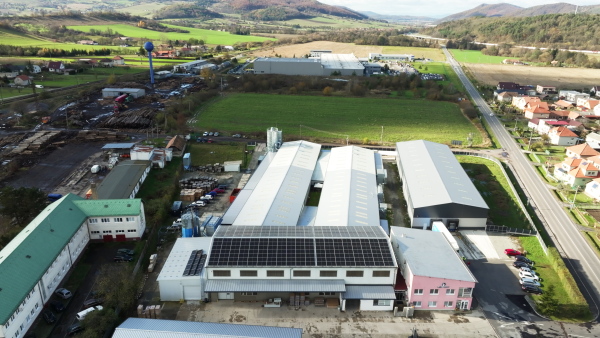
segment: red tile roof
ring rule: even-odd
[[[555,127],[549,132],[552,133],[553,133],[560,137],[577,137],[577,135],[566,127]]]
[[[585,143],[580,144],[575,146],[567,147],[566,150],[576,154],[580,156],[584,156],[588,157],[600,155],[600,153],[595,150],[590,146],[586,143]]]

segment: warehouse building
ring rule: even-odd
[[[87,225],[89,232],[91,241],[97,242],[101,241],[106,242],[118,241],[116,242],[140,240],[145,232],[146,225],[144,213],[144,207],[141,199],[116,199],[114,200],[87,200],[73,201],[73,203],[87,215]]]
[[[259,58],[254,61],[254,70],[255,74],[271,74],[294,75],[319,76],[329,76],[335,73],[346,76],[356,75],[357,76],[363,76],[365,71],[363,64],[352,54],[343,54],[321,53],[319,58]]]
[[[423,140],[397,142],[396,147],[398,168],[412,228],[431,229],[432,223],[436,221],[442,221],[451,232],[460,229],[485,229],[489,208],[464,170],[448,146]]]
[[[275,298],[289,299],[291,293],[301,294],[311,302],[325,301],[337,303],[343,312],[347,302],[354,302],[363,310],[392,310],[395,303],[395,294],[393,288],[396,278],[397,265],[388,237],[380,227],[370,226],[336,227],[296,227],[280,226],[258,227],[222,226],[215,232],[206,268],[207,278],[205,290],[213,301],[224,299],[232,299],[238,301],[264,301]]]
[[[237,324],[215,323],[168,320],[141,318],[129,318],[116,328],[111,338],[163,338],[167,337],[190,338],[273,338],[277,337],[294,338],[302,338],[302,329],[298,328],[291,328]]]
[[[114,167],[98,186],[93,194],[98,199],[121,199],[134,198],[151,169],[152,161],[131,161],[126,161]]]
[[[408,54],[389,54],[373,53],[369,53],[369,59],[374,60],[389,60],[406,61],[410,62],[414,61],[414,55]]]
[[[180,64],[173,67],[173,73],[188,73],[193,71],[193,69],[199,67],[203,65],[208,64],[208,60],[195,60],[189,62]]]
[[[431,310],[470,310],[472,302],[473,291],[477,281],[469,269],[441,232],[428,231],[399,227],[391,227],[391,242],[399,268],[398,278],[402,278],[406,288],[404,297],[407,305],[412,306],[416,309]]]
[[[136,219],[132,224],[143,222],[143,208],[141,200],[107,201],[100,207],[97,201],[86,200],[74,194],[69,194],[50,204],[13,239],[0,252],[0,337],[18,338],[23,337],[81,254],[90,240],[90,226],[102,229],[105,223],[101,220],[97,222],[89,222],[100,217],[110,219],[126,214]],[[124,208],[137,210],[138,214],[123,211]],[[99,207],[107,211],[99,211]]]

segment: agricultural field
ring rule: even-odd
[[[496,56],[484,55],[481,51],[469,50],[463,50],[451,49],[450,51],[456,60],[461,63],[486,64],[502,64],[502,61],[506,59],[519,59],[517,58],[501,56]]]
[[[385,46],[382,50],[381,54],[411,54],[418,58],[430,59],[434,61],[447,61],[445,56],[440,48],[411,47],[393,46]]]
[[[342,29],[351,28],[383,28],[402,27],[401,25],[391,24],[382,22],[370,21],[352,20],[338,17],[328,16],[321,16],[307,19],[295,19],[282,22],[282,24],[291,25],[298,25],[303,28],[318,27],[328,26],[334,28]]]
[[[449,83],[453,83],[456,89],[464,91],[464,86],[456,74],[452,69],[450,65],[444,62],[425,62],[421,63],[413,63],[413,65],[419,72],[424,73],[443,74],[447,80],[441,81],[436,81],[436,82],[445,86]]]
[[[114,49],[120,47],[114,46],[88,45],[82,45],[74,43],[69,43],[55,42],[43,39],[26,34],[12,31],[8,31],[0,28],[0,38],[1,44],[17,46],[30,47],[28,46],[41,47],[69,50],[73,49],[88,50],[95,50],[105,48]]]
[[[86,32],[88,32],[92,29],[100,30],[104,31],[108,29],[128,37],[139,38],[143,38],[154,41],[177,40],[187,40],[191,38],[196,38],[204,40],[206,44],[219,45],[231,45],[242,42],[258,41],[260,42],[274,39],[252,36],[234,35],[227,32],[216,31],[184,27],[167,24],[165,26],[182,29],[190,31],[189,33],[163,32],[149,30],[126,24],[114,24],[110,25],[78,25],[68,26],[68,28]]]
[[[583,87],[590,87],[598,85],[598,80],[600,77],[600,69],[576,68],[548,67],[521,66],[507,65],[472,64],[464,65],[477,81],[494,86],[499,82],[505,81],[514,82],[525,85],[536,85],[538,84],[552,86],[556,86],[560,89],[580,89]]]
[[[474,136],[474,145],[482,144],[482,136],[475,127],[460,111],[457,105],[447,102],[404,99],[383,99],[277,95],[255,94],[236,94],[225,97],[208,106],[200,113],[197,124],[198,130],[213,129],[234,133],[264,132],[268,127],[275,126],[283,130],[286,137],[327,139],[333,141],[345,140],[345,135],[355,142],[374,141],[379,142],[383,126],[383,142],[389,144],[400,141],[422,139],[449,144],[451,140],[465,140],[471,132]]]

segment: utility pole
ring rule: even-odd
[[[380,141],[380,145],[383,145],[383,136],[384,126],[381,126],[381,132]]]
[[[573,200],[571,204],[570,209],[571,210],[573,209],[575,204],[577,193],[579,189],[579,187],[578,185],[575,189],[575,194]]]

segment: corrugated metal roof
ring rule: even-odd
[[[347,299],[396,299],[396,298],[393,286],[389,285],[346,285],[346,292],[342,294],[342,298]]]
[[[287,142],[282,145],[266,170],[263,177],[253,190],[252,195],[248,200],[233,223],[233,225],[278,225],[295,226],[302,210],[310,181],[321,148],[319,144],[303,141]]]
[[[396,147],[404,181],[408,189],[407,193],[410,198],[412,206],[417,208],[454,203],[486,209],[489,209],[482,197],[448,146],[423,140],[417,140],[396,143]]]
[[[0,252],[0,323],[5,323],[25,298],[68,243],[88,216],[72,202],[83,199],[75,194],[69,194],[49,205],[41,212],[8,244]]]
[[[312,181],[321,182],[325,181],[325,176],[331,153],[331,151],[329,150],[322,150],[320,154],[316,164],[315,169],[311,178]]]
[[[303,210],[298,222],[298,226],[313,226],[318,209],[318,207],[310,206],[305,206]]]
[[[276,153],[268,152],[264,157],[262,161],[245,185],[243,189],[246,190],[253,190],[258,184],[262,179],[264,174],[268,168],[270,164],[274,158]]]
[[[110,172],[100,184],[97,189],[98,199],[127,199],[129,197],[143,175],[145,170],[151,165],[151,161],[128,161],[120,164],[113,168]]]
[[[315,221],[315,226],[379,226],[379,208],[377,196],[377,187],[374,151],[368,149],[352,146],[346,146],[332,149],[319,204],[319,208]]]
[[[222,220],[222,225],[231,225],[235,220],[250,197],[253,191],[251,190],[244,189],[239,192],[234,201],[229,207],[225,213]]]
[[[218,228],[212,238],[354,238],[377,239],[387,239],[388,237],[380,226],[375,227],[369,226],[341,227],[332,226],[314,227],[288,227],[284,226],[262,227],[246,227],[224,226]]]
[[[442,233],[425,230],[400,227],[391,227],[391,235],[392,245],[395,251],[399,251],[401,256],[398,265],[407,264],[414,275],[421,276],[475,282],[477,281],[458,254],[451,246]]]
[[[330,54],[326,53],[320,55],[320,60],[323,67],[327,69],[353,69],[363,71],[364,67],[356,57],[354,54]]]
[[[105,145],[100,149],[131,149],[134,145],[135,147],[135,143],[109,143]]]
[[[317,280],[313,279],[289,279],[281,280],[269,279],[265,280],[247,279],[236,280],[234,279],[209,279],[206,284],[205,292],[346,292],[346,287],[343,279],[331,280],[321,279]]]
[[[85,213],[89,217],[114,216],[119,216],[140,215],[142,202],[141,199],[113,199],[111,200],[87,200],[73,201],[73,203]]]
[[[129,318],[118,327],[111,338],[167,338],[171,337],[184,338],[233,338],[241,337],[264,338],[302,338],[302,329],[298,328],[292,328],[234,324],[196,322],[169,320],[138,318]]]
[[[178,238],[167,258],[156,281],[167,280],[194,279],[198,279],[198,283],[200,283],[200,276],[189,276],[183,277],[183,273],[189,260],[191,252],[195,250],[203,250],[205,254],[209,252],[212,239],[212,237],[197,237],[193,238]]]
[[[320,63],[319,59],[301,58],[258,58],[254,61],[257,62],[288,62],[307,63]]]

